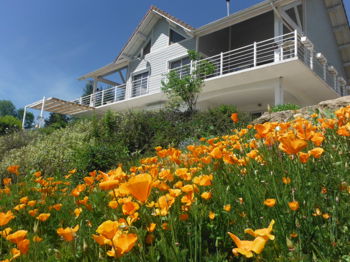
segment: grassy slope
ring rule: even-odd
[[[128,223],[114,230],[125,236],[137,235],[137,244],[126,254],[121,257],[120,261],[242,261],[246,259],[242,255],[235,257],[230,250],[236,246],[226,232],[232,232],[242,239],[253,241],[254,237],[244,233],[245,228],[266,228],[272,219],[276,221],[272,232],[276,239],[267,242],[261,254],[254,254],[254,259],[261,261],[347,261],[350,255],[349,236],[350,216],[349,209],[350,191],[349,154],[350,116],[350,107],[343,111],[338,111],[338,120],[324,119],[320,116],[308,120],[298,120],[288,123],[268,123],[234,131],[230,135],[199,141],[185,150],[157,148],[157,156],[140,160],[140,165],[129,170],[113,170],[106,174],[81,174],[72,172],[63,179],[24,175],[29,171],[21,168],[19,176],[12,175],[14,183],[1,193],[0,205],[4,211],[12,210],[16,217],[6,225],[15,230],[24,229],[28,231],[27,237],[31,242],[28,253],[22,256],[23,261],[87,261],[108,260],[106,252],[111,246],[100,247],[92,238],[100,224],[108,220],[127,219]],[[72,242],[63,241],[56,233],[58,227],[72,227],[76,225],[81,226]],[[148,197],[146,178],[136,190],[132,190],[133,183],[128,180],[133,176],[151,178],[153,187]],[[111,193],[100,188],[103,181],[115,182],[115,186],[129,187],[129,196],[121,189]],[[10,258],[9,250],[17,245],[1,238],[2,259]],[[43,223],[34,218],[40,213],[51,213],[49,219]],[[269,198],[275,199],[276,203],[272,208],[262,204]],[[38,201],[32,208],[26,201],[25,196]],[[298,202],[299,208],[292,210],[288,204],[293,201]],[[150,223],[156,223],[154,232],[146,232]],[[43,241],[39,243],[32,242],[35,235],[42,237]],[[51,207],[58,203],[63,204],[59,212]],[[211,198],[205,199],[201,197],[204,192],[211,193]],[[74,216],[75,208],[81,208],[81,216]],[[39,209],[33,218],[27,211]],[[140,195],[147,198],[147,202],[138,201]],[[13,209],[20,202],[25,204],[17,207],[18,211]],[[310,158],[303,164],[301,158]],[[117,251],[117,233],[114,246]]]

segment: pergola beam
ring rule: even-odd
[[[115,86],[121,85],[122,84],[106,79],[101,77],[97,77],[99,78],[96,78],[96,80],[110,85]]]

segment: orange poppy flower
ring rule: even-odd
[[[314,148],[309,151],[309,154],[313,156],[315,158],[320,158],[324,151],[324,149],[319,147],[315,148]]]
[[[19,230],[7,236],[6,239],[11,242],[16,244],[25,239],[27,235],[28,231],[24,230]]]
[[[299,159],[301,163],[307,163],[308,160],[310,156],[308,153],[300,152],[299,151],[298,157],[299,155]]]
[[[21,254],[26,254],[28,252],[30,243],[30,240],[26,239],[23,240],[17,243],[17,247],[20,251]]]
[[[293,201],[288,203],[290,209],[294,211],[295,211],[299,209],[299,205],[298,201]]]
[[[265,205],[269,207],[274,207],[276,203],[276,199],[270,198],[268,200],[267,198],[264,202],[264,206]]]
[[[216,214],[214,212],[210,211],[208,216],[211,220],[215,219]]]
[[[19,170],[20,166],[18,165],[11,165],[13,166],[9,166],[7,169],[8,172],[12,174],[19,175]]]
[[[76,233],[79,229],[79,225],[77,225],[73,228],[68,227],[64,229],[62,228],[58,228],[57,231],[56,231],[59,236],[63,237],[64,240],[69,242],[70,241],[74,240]]]
[[[51,214],[49,213],[43,213],[39,214],[36,218],[37,219],[43,222],[44,222],[49,218]]]
[[[97,228],[96,232],[103,236],[104,237],[110,240],[113,239],[114,235],[116,234],[119,229],[119,224],[117,221],[113,221],[109,220],[104,222]]]
[[[291,183],[291,179],[288,177],[283,177],[282,180],[283,183],[286,184],[290,184]]]
[[[83,210],[81,209],[83,208],[75,208],[74,210],[75,218],[78,218]]]
[[[226,204],[225,206],[224,204],[223,210],[227,211],[227,212],[231,211],[231,205],[230,204]]]
[[[296,154],[302,150],[308,145],[307,142],[301,139],[296,138],[292,136],[287,136],[280,138],[280,140],[279,149],[287,153],[288,154]]]
[[[3,184],[6,186],[11,184],[12,183],[12,179],[10,178],[4,178],[3,180]]]
[[[38,243],[44,240],[43,239],[43,238],[40,237],[36,235],[36,236],[33,237],[33,241]]]
[[[130,234],[121,233],[123,234],[116,234],[113,239],[112,241],[113,245],[114,248],[110,251],[107,252],[107,255],[113,257],[118,257],[116,258],[123,256],[124,254],[129,252],[133,248],[137,241],[137,239],[138,239],[136,234],[128,233]]]
[[[186,213],[182,214],[180,214],[179,219],[182,221],[187,221],[189,219],[189,215]]]
[[[108,205],[110,208],[115,209],[117,208],[119,204],[118,203],[117,201],[113,200],[109,202]]]
[[[266,241],[269,240],[274,240],[275,238],[275,236],[271,234],[272,229],[273,231],[273,225],[276,223],[274,222],[276,221],[272,220],[267,228],[259,229],[255,230],[249,229],[251,228],[245,229],[245,231],[244,232],[253,236],[254,237],[261,237],[265,239]]]
[[[201,198],[205,199],[203,200],[208,200],[212,198],[212,193],[210,192],[204,192],[201,194]]]
[[[231,116],[231,120],[235,123],[237,123],[239,121],[238,114],[239,113],[232,113]]]
[[[138,204],[135,202],[130,201],[125,203],[124,203],[122,207],[123,214],[126,215],[131,215],[135,213],[139,208],[139,204]]]
[[[129,179],[127,183],[127,188],[131,195],[141,202],[146,202],[151,192],[152,184],[152,179],[151,175],[147,174],[140,174]]]
[[[7,211],[6,213],[2,212],[0,212],[0,226],[3,226],[7,224],[13,219],[15,218],[15,217],[11,211]]]

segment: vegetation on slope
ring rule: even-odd
[[[108,172],[94,171],[85,174],[73,169],[63,177],[48,177],[37,171],[31,173],[19,166],[9,166],[1,194],[0,205],[3,209],[0,215],[2,260],[19,256],[24,261],[90,261],[118,259],[122,261],[242,261],[249,259],[260,261],[348,261],[350,254],[349,237],[350,215],[348,205],[350,198],[349,176],[350,106],[337,111],[335,120],[314,114],[311,120],[297,119],[287,123],[266,123],[235,130],[231,133],[220,137],[202,138],[181,149],[156,147],[156,155],[141,159],[138,164],[127,169],[121,166]],[[232,114],[232,120],[238,122],[237,114]]]

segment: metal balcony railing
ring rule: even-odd
[[[125,85],[121,85],[99,91],[93,94],[87,96],[81,97],[72,101],[79,104],[93,107],[97,107],[123,100],[125,99],[125,95],[126,85],[124,84]]]
[[[289,33],[242,47],[215,55],[195,62],[172,69],[171,70],[177,72],[180,77],[184,77],[192,72],[203,62],[210,62],[214,67],[214,71],[210,74],[199,73],[202,79],[208,79],[225,75],[231,73],[258,68],[262,66],[270,65],[288,61],[289,60],[298,59],[303,62],[332,88],[340,95],[344,95],[346,83],[344,79],[340,76],[333,66],[328,63],[326,58],[321,53],[317,52],[314,46],[308,38],[299,34],[295,31]],[[153,92],[154,86],[156,83],[159,90],[161,85],[160,81],[163,77],[157,75],[142,78],[131,82],[130,93],[129,97],[126,97],[126,85],[121,85],[100,91],[90,95],[73,100],[73,102],[90,106],[97,107],[150,93],[149,82],[152,81]]]

